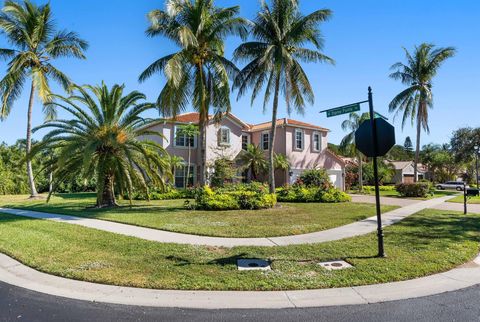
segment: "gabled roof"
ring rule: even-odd
[[[165,122],[172,123],[180,123],[189,124],[187,123],[198,124],[199,122],[199,113],[197,112],[188,112],[190,113],[185,113],[177,115],[176,117],[166,118],[162,119],[159,123]],[[231,113],[225,113],[225,117],[226,117],[232,120],[237,123],[244,129],[248,130],[250,126],[250,125],[244,122],[237,117]],[[214,115],[209,115],[209,120],[213,119]]]
[[[338,161],[345,166],[346,165],[346,161],[340,156],[335,153],[331,150],[327,148],[326,151],[328,153]]]
[[[391,164],[395,167],[395,170],[402,170],[406,168],[407,166],[412,165],[413,165],[413,162],[411,161],[386,161]]]
[[[266,122],[258,124],[250,124],[246,123],[233,114],[231,113],[225,113],[225,116],[229,118],[238,124],[246,131],[253,132],[265,130],[270,129],[271,125],[271,122]],[[163,122],[182,123],[189,123],[198,124],[199,120],[199,112],[190,112],[177,115],[175,118],[168,118],[162,119],[159,123]],[[315,125],[291,119],[283,118],[277,120],[277,126],[290,126],[306,128],[326,132],[330,131],[328,129]],[[209,119],[213,119],[213,115],[209,115]]]
[[[386,160],[386,161],[394,166],[395,170],[403,170],[407,167],[411,165],[411,166],[415,165],[413,161],[392,161]],[[424,164],[418,163],[417,166],[417,171],[420,172],[427,172],[428,170]]]

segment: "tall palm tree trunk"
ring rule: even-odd
[[[421,123],[418,115],[417,120],[416,139],[416,147],[414,165],[414,182],[417,182],[417,175],[418,171],[417,166],[419,161],[420,145],[421,127]]]
[[[276,136],[276,125],[278,108],[278,104],[280,84],[280,68],[276,75],[275,86],[275,90],[273,103],[271,129],[270,135],[269,156],[269,187],[270,193],[275,193],[275,177],[274,154],[274,144]]]
[[[189,144],[188,151],[188,159],[187,170],[186,179],[184,183],[184,188],[186,189],[188,187],[188,183],[190,174],[190,170],[191,156],[191,148]]]
[[[27,122],[26,145],[26,151],[27,157],[26,162],[27,172],[31,194],[31,198],[37,197],[38,193],[35,185],[34,178],[30,156],[31,148],[31,137],[32,133],[31,129],[33,104],[34,102],[34,92],[35,90],[33,81],[32,81],[30,94],[29,101],[27,117]]]
[[[200,169],[201,173],[200,180],[200,184],[201,186],[205,185],[207,180],[206,157],[206,127],[208,124],[209,120],[207,103],[206,90],[205,86],[206,82],[205,77],[203,71],[203,66],[200,62],[197,66],[199,71],[200,75],[202,91],[201,96],[201,104],[199,113],[200,149],[200,162],[201,164]]]

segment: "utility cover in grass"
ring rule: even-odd
[[[270,262],[266,260],[258,259],[239,259],[238,258],[237,263],[238,270],[242,270],[246,271],[253,270],[260,270],[264,271],[271,270]]]
[[[345,261],[341,260],[334,260],[336,261],[321,262],[317,264],[328,270],[340,270],[349,268],[353,268],[353,266]]]

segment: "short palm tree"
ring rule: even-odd
[[[290,162],[288,158],[285,154],[279,154],[275,153],[274,156],[274,164],[275,170],[278,170],[283,172],[286,176],[285,178],[287,179],[286,182],[287,186],[289,184],[288,175],[288,170],[289,172],[291,166]]]
[[[237,159],[244,169],[250,169],[253,180],[257,180],[259,174],[263,173],[267,168],[267,161],[265,157],[264,151],[262,150],[260,146],[256,146],[252,144],[248,144],[247,149],[242,151]]]
[[[254,21],[250,22],[252,35],[255,40],[241,44],[234,52],[234,58],[238,61],[246,61],[247,64],[235,79],[234,87],[238,89],[238,97],[244,95],[247,89],[253,88],[251,100],[252,104],[260,91],[265,88],[263,103],[264,111],[273,94],[272,123],[270,132],[269,159],[269,184],[271,193],[275,193],[274,162],[274,145],[276,133],[276,126],[279,98],[280,93],[284,94],[288,114],[294,109],[303,114],[307,102],[313,105],[314,99],[314,92],[306,74],[299,62],[326,62],[333,63],[333,60],[322,53],[323,41],[318,24],[329,18],[331,14],[331,10],[318,10],[304,17],[299,11],[298,0],[272,0],[271,8],[267,3],[262,1],[262,6]],[[313,45],[314,49],[306,48],[307,43]]]
[[[359,186],[359,190],[363,192],[363,156],[361,152],[356,149],[355,144],[355,133],[356,131],[364,121],[369,120],[369,113],[364,113],[360,115],[356,113],[350,113],[348,119],[342,122],[341,126],[344,131],[348,131],[348,133],[342,140],[340,144],[340,148],[344,151],[350,148],[350,151],[357,156],[358,164]]]
[[[131,196],[132,190],[136,187],[143,188],[147,193],[147,185],[151,184],[158,187],[164,187],[165,180],[171,177],[168,155],[161,146],[154,141],[140,138],[153,135],[160,136],[159,133],[148,129],[154,120],[148,122],[140,117],[140,113],[156,107],[151,103],[141,102],[146,96],[136,91],[124,95],[124,86],[115,85],[110,89],[103,83],[101,86],[74,86],[75,93],[68,97],[54,95],[55,100],[47,103],[48,107],[60,108],[71,114],[72,119],[47,121],[44,125],[36,127],[34,131],[47,128],[51,130],[38,145],[33,146],[32,153],[36,153],[46,149],[57,149],[59,155],[54,165],[53,178],[53,192],[60,183],[81,173],[85,178],[89,179],[96,175],[97,183],[97,199],[96,208],[111,207],[116,206],[116,194],[122,195],[127,194]]]
[[[84,52],[88,46],[75,32],[61,31],[56,30],[49,3],[39,7],[28,0],[21,2],[7,0],[0,14],[0,28],[13,48],[9,49],[0,48],[0,58],[9,59],[6,75],[0,81],[0,94],[1,100],[0,119],[5,119],[8,115],[13,104],[21,94],[24,84],[27,79],[31,80],[27,117],[26,150],[28,156],[31,149],[32,112],[35,92],[43,103],[49,102],[51,92],[49,80],[54,80],[66,90],[71,84],[69,78],[62,72],[52,65],[52,60],[64,57],[73,57],[85,59]],[[32,198],[37,195],[31,161],[27,157],[27,171]],[[47,117],[55,117],[55,110],[46,108]]]
[[[166,10],[154,10],[149,13],[150,26],[147,31],[147,35],[151,37],[161,35],[171,40],[181,49],[177,52],[167,55],[153,62],[139,77],[139,81],[143,82],[157,72],[163,72],[167,80],[157,99],[157,104],[160,111],[164,116],[175,116],[187,109],[189,102],[199,114],[199,141],[201,164],[200,184],[204,185],[206,178],[206,127],[209,121],[210,107],[214,107],[214,114],[218,117],[231,110],[230,99],[230,87],[229,80],[235,76],[238,70],[233,63],[224,57],[224,39],[230,35],[246,35],[245,21],[237,16],[239,12],[239,7],[220,8],[215,6],[213,0],[168,0],[166,4]]]
[[[186,174],[186,178],[184,181],[184,188],[188,188],[187,187],[190,177],[191,155],[191,150],[193,147],[195,139],[199,134],[198,126],[194,124],[189,124],[185,125],[181,125],[177,134],[178,135],[184,135],[187,141],[188,151],[187,169]]]
[[[393,65],[391,69],[395,71],[389,76],[395,80],[399,80],[408,87],[397,95],[394,98],[389,105],[390,112],[403,113],[402,124],[402,129],[409,118],[413,124],[416,120],[416,143],[414,173],[414,180],[417,181],[417,165],[419,161],[421,128],[429,133],[428,116],[428,108],[433,108],[432,80],[436,75],[441,65],[449,58],[455,55],[456,49],[452,47],[440,48],[436,48],[433,44],[423,43],[415,48],[413,54],[404,48],[407,61],[406,64],[399,62]]]

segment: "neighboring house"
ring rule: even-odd
[[[318,126],[290,119],[285,118],[277,120],[277,130],[274,153],[286,155],[290,162],[291,167],[290,171],[277,171],[275,177],[277,186],[294,183],[303,171],[307,169],[318,168],[326,169],[332,182],[340,189],[344,190],[344,180],[345,162],[327,148],[327,137],[329,130]],[[218,124],[211,120],[207,126],[206,135],[206,155],[208,172],[214,171],[211,167],[216,158],[224,157],[234,160],[248,144],[258,145],[267,152],[269,148],[270,122],[253,125],[246,123],[230,113],[226,113]],[[198,124],[198,113],[194,112],[179,115],[174,119],[165,119],[151,126],[150,130],[159,131],[165,138],[149,137],[161,144],[169,154],[180,156],[186,161],[188,154],[188,146],[192,148],[190,179],[188,184],[196,184],[199,178],[200,149],[198,148],[197,137],[189,138],[176,134],[180,125],[189,123]],[[186,170],[180,168],[175,170],[175,183],[176,187],[182,187],[186,179]]]
[[[392,180],[394,184],[405,183],[414,183],[414,161],[386,161],[393,165],[395,169],[395,175]],[[417,180],[428,179],[428,170],[423,164],[418,164],[417,171]]]

